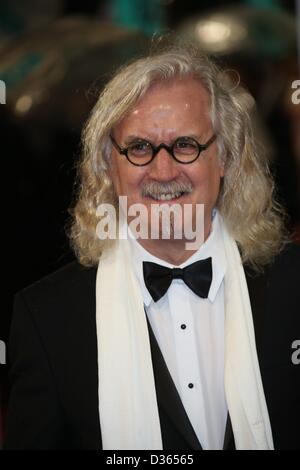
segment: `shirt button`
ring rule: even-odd
[[[191,390],[194,386],[194,384],[193,383],[189,383],[188,386]]]
[[[181,326],[181,330],[182,328],[183,330],[186,329],[186,325],[184,324],[182,324]]]

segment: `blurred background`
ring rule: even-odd
[[[1,355],[0,360],[0,449],[3,436],[3,428],[8,392],[7,369],[4,344],[8,339],[13,297],[17,291],[73,259],[65,233],[68,211],[74,197],[73,185],[75,174],[75,166],[80,154],[80,135],[82,127],[103,85],[121,64],[148,51],[153,36],[171,31],[185,40],[193,41],[227,68],[238,70],[242,82],[251,92],[257,103],[257,124],[270,153],[271,165],[277,184],[279,200],[284,204],[289,215],[288,223],[296,242],[300,240],[300,104],[292,100],[292,94],[296,92],[294,80],[299,80],[300,1],[268,0],[220,1],[192,0],[0,0],[0,132],[2,173],[2,233],[4,237],[1,269],[4,282],[0,320]]]

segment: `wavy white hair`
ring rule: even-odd
[[[227,74],[207,57],[191,47],[184,48],[174,46],[166,50],[135,61],[121,69],[109,82],[102,91],[86,125],[83,134],[83,155],[78,167],[79,190],[76,203],[71,212],[73,217],[69,232],[71,243],[80,263],[87,265],[96,265],[108,241],[101,241],[96,234],[96,226],[99,220],[95,213],[99,203],[113,203],[117,210],[117,200],[107,169],[110,161],[111,145],[109,136],[114,126],[122,119],[153,84],[161,81],[166,82],[177,78],[192,77],[200,81],[210,95],[211,103],[211,117],[217,140],[219,155],[225,161],[225,172],[217,203],[217,207],[222,215],[228,229],[238,244],[244,261],[257,269],[271,261],[275,254],[282,248],[285,238],[283,219],[284,211],[274,199],[274,184],[268,166],[268,159],[255,137],[251,120],[249,103],[253,104],[253,100],[246,90],[231,83]]]

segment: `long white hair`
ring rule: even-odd
[[[101,241],[96,234],[96,227],[99,220],[96,214],[97,206],[102,203],[112,203],[117,208],[117,199],[107,170],[110,164],[111,144],[109,136],[114,126],[122,119],[153,84],[160,81],[166,82],[177,78],[192,77],[200,81],[210,95],[212,124],[216,135],[219,155],[225,162],[225,173],[217,203],[217,207],[222,215],[228,229],[238,244],[244,261],[258,268],[269,262],[282,247],[285,239],[283,222],[284,212],[274,198],[274,184],[268,166],[268,159],[258,144],[254,133],[248,105],[254,101],[247,91],[238,86],[231,86],[225,73],[212,61],[206,56],[201,54],[194,48],[171,47],[167,50],[135,61],[121,69],[109,82],[102,91],[86,125],[83,134],[83,151],[82,158],[78,166],[78,192],[75,206],[71,211],[73,218],[69,233],[72,246],[80,263],[90,266],[97,264],[102,252],[110,241]]]

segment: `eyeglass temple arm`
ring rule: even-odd
[[[204,150],[206,149],[216,140],[217,136],[214,134],[209,140],[206,144],[202,144],[201,146]]]
[[[121,153],[123,153],[124,149],[119,146],[111,134],[110,136],[109,136],[113,144],[117,150]]]

